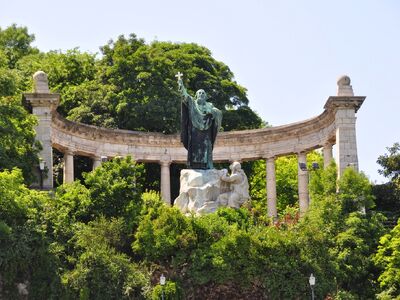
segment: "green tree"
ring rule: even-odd
[[[355,299],[369,299],[373,298],[377,288],[375,283],[378,275],[377,270],[372,261],[373,254],[377,246],[377,241],[384,231],[382,215],[370,210],[374,207],[371,185],[364,174],[355,172],[352,168],[346,169],[340,180],[336,183],[336,166],[332,164],[327,168],[320,171],[316,177],[319,182],[314,182],[311,188],[312,199],[310,211],[300,221],[298,232],[304,253],[304,257],[313,265],[313,273],[323,280],[322,287],[327,291],[339,290],[341,294],[347,294]]]
[[[33,34],[29,34],[27,27],[19,27],[15,24],[13,24],[5,29],[0,29],[0,53],[2,52],[5,56],[7,60],[8,67],[12,69],[20,58],[29,54],[36,53],[39,51],[30,44],[35,40],[35,36]]]
[[[76,263],[72,269],[62,274],[62,281],[66,289],[66,293],[70,298],[89,299],[145,299],[147,293],[149,293],[149,279],[145,273],[139,269],[139,266],[132,262],[127,255],[119,251],[123,246],[126,226],[123,219],[115,219],[107,220],[103,217],[100,218],[87,224],[77,224],[75,233],[73,239],[78,253]]]
[[[397,181],[400,177],[400,145],[399,143],[395,143],[392,147],[388,147],[387,150],[389,151],[388,155],[387,153],[378,157],[377,163],[383,168],[377,171],[386,177],[390,178],[393,181]]]
[[[33,170],[38,167],[39,160],[37,154],[41,147],[39,143],[35,141],[35,132],[34,127],[37,123],[36,118],[28,113],[18,100],[12,97],[0,97],[0,170],[9,169],[9,170],[15,167],[21,168],[27,183],[32,183],[35,179]]]
[[[142,201],[141,196],[143,183],[141,179],[143,170],[143,165],[137,164],[129,156],[125,158],[117,157],[110,161],[104,163],[92,172],[84,174],[84,180],[82,184],[77,181],[71,184],[66,184],[59,187],[56,192],[56,200],[53,208],[57,215],[53,216],[62,223],[85,222],[91,221],[101,216],[108,218],[117,217],[125,217],[128,222],[133,226],[138,224],[141,210],[142,210]]]
[[[17,169],[0,172],[0,272],[1,276],[0,281],[1,286],[0,295],[0,299],[18,299],[17,283],[26,284],[29,292],[30,299],[43,299],[43,295],[46,295],[47,299],[59,299],[61,288],[60,280],[57,275],[58,263],[57,259],[49,250],[49,242],[41,225],[41,217],[44,205],[49,199],[44,193],[29,189],[25,186],[21,171]]]
[[[378,279],[380,286],[383,290],[379,299],[400,299],[400,262],[399,258],[400,248],[400,220],[397,226],[391,230],[391,232],[385,235],[380,239],[379,244],[378,250],[374,258],[376,265],[380,267],[382,271]],[[384,296],[388,298],[382,297]]]
[[[224,121],[223,126],[226,130],[262,127],[262,121],[249,107],[245,89],[237,84],[233,79],[233,74],[226,65],[213,59],[210,51],[204,47],[193,44],[180,44],[168,42],[155,42],[147,44],[132,33],[128,38],[121,36],[115,41],[111,41],[101,48],[103,55],[99,62],[97,79],[98,85],[106,86],[109,92],[103,93],[105,102],[109,105],[108,109],[113,117],[118,128],[124,129],[170,133],[174,133],[179,130],[180,102],[174,75],[179,71],[184,71],[188,89],[193,94],[198,88],[203,88],[208,92],[212,102],[219,108],[224,111]],[[89,103],[81,103],[90,107],[80,110],[84,114],[90,114],[95,108]],[[225,107],[238,108],[226,110]],[[92,119],[84,116],[80,118]]]
[[[97,216],[102,215],[109,218],[112,217],[125,216],[130,221],[137,224],[142,205],[141,197],[143,182],[141,181],[143,169],[143,165],[137,164],[129,156],[125,158],[115,158],[109,162],[103,163],[100,167],[93,171],[84,175],[84,182],[87,187],[91,201],[88,207],[88,211]]]
[[[392,147],[388,147],[387,149],[389,153],[379,156],[377,162],[382,167],[378,172],[391,180],[387,183],[373,186],[373,191],[376,198],[377,210],[383,212],[388,219],[387,224],[393,228],[397,223],[397,221],[400,216],[400,143],[395,143]]]

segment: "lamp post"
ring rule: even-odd
[[[166,280],[165,276],[162,274],[161,273],[160,279],[160,283],[162,290],[162,300],[164,300],[164,287]]]
[[[312,295],[311,299],[313,300],[315,299],[314,290],[315,283],[316,279],[312,273],[311,274],[309,278],[309,282],[311,290],[311,297]]]
[[[302,162],[298,164],[300,165],[299,166],[302,171],[309,171],[308,167],[307,169],[307,164]],[[312,162],[312,170],[316,170],[319,169],[319,164],[316,162]]]
[[[42,159],[40,159],[39,163],[40,179],[40,189],[43,189],[43,175],[45,168],[46,164],[44,160]]]

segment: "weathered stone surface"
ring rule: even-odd
[[[34,92],[37,93],[49,93],[48,81],[47,74],[42,71],[38,71],[33,75],[34,87]]]
[[[220,181],[221,172],[215,169],[205,170],[185,169],[181,171],[180,185],[180,193],[174,204],[177,207],[184,213],[205,214],[215,211],[220,206],[217,200],[221,190],[221,179]]]
[[[338,88],[337,96],[354,96],[353,90],[351,85],[351,81],[349,77],[346,75],[344,75],[340,77],[337,82]]]
[[[180,209],[183,213],[188,214],[192,213],[196,215],[202,215],[216,211],[218,207],[225,206],[235,208],[239,208],[243,203],[249,199],[249,187],[247,178],[239,162],[234,162],[230,165],[231,175],[226,169],[220,170],[201,170],[185,169],[181,171],[181,182],[180,194],[173,204]]]
[[[241,164],[235,160],[230,166],[231,174],[228,175],[226,170],[221,170],[222,176],[221,174],[220,178],[222,182],[221,187],[221,193],[217,199],[220,206],[226,206],[234,208],[240,208],[241,205],[250,199],[249,192],[249,186],[247,177],[245,173],[241,168]],[[224,187],[226,187],[226,191],[224,191]]]

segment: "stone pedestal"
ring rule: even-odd
[[[192,213],[200,215],[213,212],[219,207],[219,203],[217,200],[221,192],[221,172],[214,169],[207,170],[185,169],[181,171],[180,184],[180,194],[176,199],[174,205],[180,209],[184,213]]]
[[[180,195],[176,199],[174,205],[181,210],[183,214],[188,214],[192,213],[196,215],[202,215],[216,211],[221,206],[226,206],[237,209],[250,198],[248,190],[249,188],[247,177],[241,168],[241,164],[235,161],[230,166],[230,175],[226,169],[220,170],[211,169],[207,170],[185,169],[181,171],[180,186]]]

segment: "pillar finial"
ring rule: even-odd
[[[50,93],[48,83],[48,78],[46,73],[42,71],[38,71],[33,75],[34,87],[34,92],[37,93]]]
[[[351,84],[351,80],[349,76],[345,75],[344,75],[340,77],[339,78],[337,82],[338,88],[337,92],[337,96],[354,96],[354,93]]]

